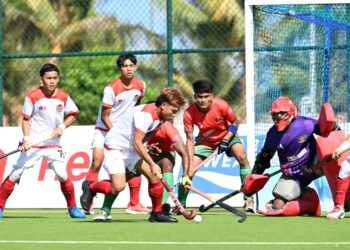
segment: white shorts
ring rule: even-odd
[[[30,168],[34,166],[41,158],[45,158],[48,162],[49,166],[54,160],[57,163],[61,163],[64,168],[65,166],[65,153],[62,148],[31,148],[31,149],[25,152],[21,152],[17,160],[14,164],[17,168],[23,167],[24,168]]]
[[[115,149],[111,150],[106,150],[104,151],[105,155],[104,167],[106,170],[110,175],[115,174],[124,174],[130,172],[132,172],[136,164],[140,159],[140,157],[135,150],[120,150]]]
[[[93,139],[92,143],[91,148],[102,148],[103,150],[104,146],[105,138],[107,133],[106,131],[98,130],[100,129],[95,129],[94,136],[93,134]]]
[[[341,167],[340,168],[338,177],[341,179],[347,178],[350,174],[350,157],[349,157],[341,163]]]

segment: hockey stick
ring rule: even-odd
[[[185,218],[188,220],[193,220],[196,215],[196,211],[193,209],[190,214],[180,202],[177,197],[173,190],[165,180],[161,174],[158,175],[158,176],[165,189],[166,189],[172,199],[174,203],[179,209],[180,212],[183,216]]]
[[[52,134],[48,135],[34,142],[33,142],[32,146],[34,146],[42,143],[48,140],[52,139],[52,135],[50,135]],[[9,152],[0,156],[0,160],[1,159],[5,158],[11,155],[21,151],[22,149],[20,147],[15,150]]]
[[[240,190],[236,190],[223,197],[219,199],[220,203],[242,192],[249,195],[252,195],[256,193],[262,189],[270,178],[282,172],[282,170],[280,169],[270,174],[264,174],[260,175],[256,174],[251,174],[247,176],[246,181],[245,183]],[[308,169],[304,169],[304,171],[310,174],[321,168],[326,164],[332,161],[333,160],[332,156],[330,156]],[[206,206],[202,205],[198,208],[200,212],[205,212],[213,207],[218,204],[217,203],[213,203]],[[340,152],[340,156],[341,155],[350,149],[348,149]]]
[[[247,214],[222,202],[218,200],[216,200],[210,196],[197,189],[192,186],[188,185],[183,186],[187,189],[188,189],[199,195],[212,202],[213,203],[215,203],[221,207],[234,214],[242,218],[237,222],[240,223],[244,222],[247,218]]]
[[[212,154],[203,161],[198,164],[193,168],[193,172],[196,172],[199,168],[203,166],[214,158],[218,153],[218,149],[216,149]],[[181,179],[180,179],[175,183],[173,188],[175,188],[179,185],[181,184]]]

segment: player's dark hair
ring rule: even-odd
[[[137,65],[137,59],[135,55],[133,54],[123,54],[125,55],[120,55],[117,59],[116,63],[118,67],[122,67],[124,64],[126,60],[130,60],[133,64]]]
[[[195,94],[208,93],[213,93],[213,83],[211,81],[207,80],[198,80],[192,83],[193,89]]]
[[[163,102],[165,102],[175,106],[180,107],[184,105],[186,103],[184,99],[183,95],[181,91],[175,88],[165,88],[157,98],[155,102],[156,107],[160,107]]]
[[[49,63],[47,63],[43,65],[42,66],[40,69],[39,73],[40,77],[43,77],[44,76],[46,72],[50,72],[55,71],[59,74],[58,75],[60,74],[58,67],[56,65]]]

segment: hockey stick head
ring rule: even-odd
[[[203,203],[199,208],[199,211],[202,212],[206,212],[207,210],[206,211],[206,207]]]

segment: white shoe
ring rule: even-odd
[[[255,206],[253,197],[248,198],[246,201],[245,199],[244,210],[248,213],[253,213],[251,214],[255,213]]]
[[[343,208],[338,206],[335,206],[333,210],[329,213],[327,214],[327,218],[330,219],[336,220],[337,219],[343,219],[345,216],[345,212]]]
[[[99,222],[108,221],[112,220],[112,216],[111,215],[106,213],[105,211],[101,210],[100,210],[98,214],[93,218],[93,220]]]

